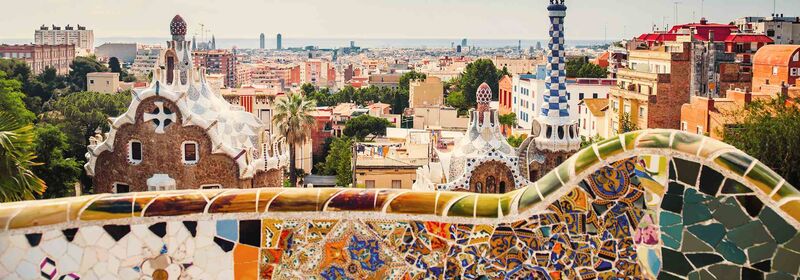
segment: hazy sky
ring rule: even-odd
[[[222,1],[192,0],[2,0],[3,15],[0,19],[0,39],[32,39],[34,29],[43,24],[82,24],[94,30],[95,37],[168,37],[168,22],[176,14],[181,14],[190,26],[189,34],[199,31],[199,23],[203,24],[219,38],[257,38],[262,31],[269,38],[280,32],[284,37],[307,38],[448,38],[495,39],[539,39],[547,36],[546,0],[226,0]],[[603,39],[606,25],[609,39],[634,36],[650,30],[653,24],[661,26],[665,16],[667,23],[674,23],[674,1],[678,1],[679,22],[687,22],[700,17],[700,0],[568,0],[567,34],[570,39]],[[705,0],[704,15],[712,21],[726,23],[741,16],[764,16],[772,13],[772,0]],[[791,16],[800,16],[800,0],[776,0],[778,12]]]

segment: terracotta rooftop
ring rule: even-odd
[[[753,56],[753,65],[776,65],[787,66],[791,60],[793,55],[799,51],[800,51],[800,45],[768,45],[759,49],[757,53]]]
[[[585,99],[582,101],[586,106],[592,113],[595,117],[600,117],[604,115],[604,111],[608,109],[608,99],[606,98],[601,98],[597,99]]]

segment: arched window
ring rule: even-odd
[[[131,163],[135,165],[140,163],[143,159],[142,144],[139,140],[131,140],[128,145],[128,158],[130,162]]]
[[[499,187],[499,193],[501,194],[506,193],[506,183],[507,182],[504,181],[500,182]]]
[[[482,193],[483,187],[481,182],[478,182],[476,185],[476,193]]]
[[[182,148],[183,164],[195,164],[199,161],[199,157],[198,144],[193,141],[186,141],[182,143]]]
[[[486,182],[486,192],[489,193],[495,193],[497,185],[496,186],[496,181],[495,177],[491,176],[488,176]]]

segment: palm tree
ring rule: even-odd
[[[34,139],[33,126],[29,124],[25,124],[14,116],[0,111],[0,202],[5,202],[34,199],[34,194],[41,195],[46,188],[45,183],[31,171],[31,168],[39,164],[33,162],[35,156],[31,149]]]
[[[297,185],[296,162],[296,146],[304,144],[311,133],[316,120],[311,116],[311,112],[315,110],[316,102],[308,99],[304,96],[298,93],[293,93],[281,99],[279,99],[274,108],[275,114],[273,118],[273,122],[276,127],[279,134],[285,137],[290,149],[290,162],[289,169],[291,186],[295,187]]]

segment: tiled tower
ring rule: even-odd
[[[536,118],[540,129],[536,141],[537,147],[542,150],[557,151],[577,151],[580,146],[580,139],[578,135],[576,120],[570,117],[568,99],[566,88],[566,76],[564,22],[567,8],[562,0],[552,0],[548,7],[550,23],[550,37],[548,61],[547,66],[548,76],[545,82],[546,91],[542,93],[541,113]]]
[[[535,181],[579,150],[581,141],[578,132],[577,120],[570,116],[567,91],[566,90],[566,76],[564,22],[567,8],[562,0],[551,0],[548,9],[551,26],[550,33],[549,53],[547,59],[547,70],[548,76],[545,83],[546,90],[541,93],[542,97],[541,110],[534,120],[530,137],[521,145],[518,151],[520,159],[524,163],[521,167],[523,173],[530,181]]]

